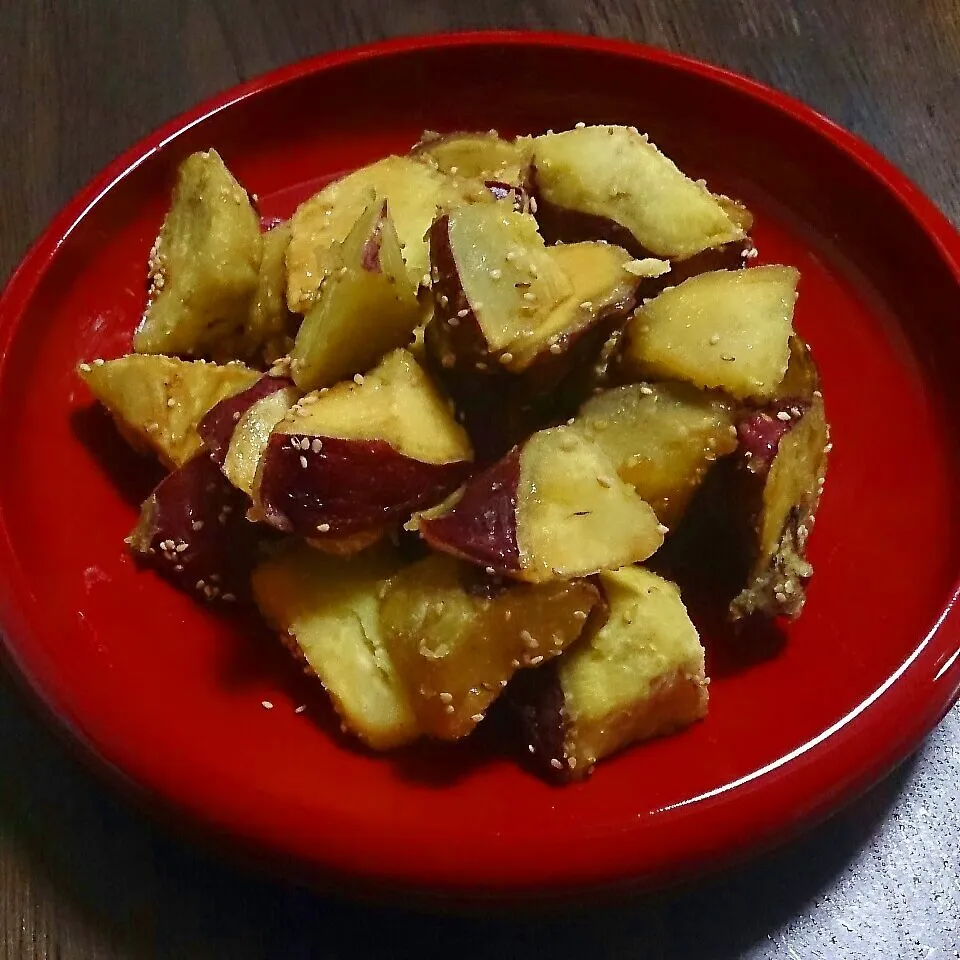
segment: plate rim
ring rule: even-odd
[[[930,239],[960,288],[960,233],[917,185],[870,144],[794,97],[739,74],[686,55],[628,41],[561,32],[486,30],[407,36],[331,51],[288,64],[219,92],[175,116],[133,144],[88,181],[49,221],[10,275],[0,295],[0,356],[5,358],[23,312],[59,248],[88,213],[117,183],[134,173],[144,161],[198,123],[245,100],[308,76],[366,60],[452,47],[555,47],[645,61],[731,88],[792,118],[830,142],[890,194]],[[723,865],[783,841],[846,805],[907,757],[960,697],[960,649],[943,663],[932,663],[932,641],[945,630],[960,636],[960,570],[932,628],[891,676],[847,715],[790,754],[724,788],[728,790],[802,756],[836,735],[851,736],[867,722],[861,719],[882,696],[900,704],[890,739],[834,791],[820,794],[788,827],[761,825],[753,836],[692,856],[656,871],[657,878],[667,873],[686,875]],[[109,750],[85,736],[78,718],[69,718],[56,696],[21,654],[19,638],[32,632],[20,592],[23,588],[10,573],[14,548],[1,504],[0,509],[0,638],[5,656],[16,668],[14,674],[58,731],[81,746],[95,769],[148,805],[169,812],[185,812],[183,799],[163,790],[161,784],[135,781],[109,759]],[[450,892],[450,882],[438,886],[413,864],[325,862],[315,854],[303,857],[315,868],[378,886]],[[522,894],[525,888],[505,875],[495,888],[482,891],[466,877],[455,884],[461,892]],[[537,887],[537,891],[580,889],[598,882],[555,870],[554,882]],[[292,855],[269,838],[253,838],[253,848],[271,858]],[[643,865],[622,865],[602,883],[632,882]],[[942,694],[921,699],[921,709],[904,709],[918,702],[915,686],[929,684],[932,676]],[[217,834],[216,824],[202,821],[191,811],[189,815],[203,833]],[[711,796],[685,800],[685,806]]]

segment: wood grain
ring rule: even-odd
[[[95,782],[34,716],[11,679],[0,681],[0,959],[107,960],[111,958],[247,958],[488,956],[765,958],[912,957],[928,960],[960,956],[960,816],[956,795],[960,774],[960,716],[955,710],[914,759],[847,812],[782,852],[690,890],[596,910],[567,909],[562,916],[491,922],[340,904],[242,874],[165,834]],[[679,50],[737,70],[796,95],[874,144],[907,172],[956,222],[960,222],[960,10],[955,0],[780,0],[477,0],[329,1],[177,0],[164,4],[147,0],[0,0],[0,277],[5,276],[61,203],[122,148],[197,100],[260,72],[318,52],[399,34],[490,27],[557,29],[623,37]]]

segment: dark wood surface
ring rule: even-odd
[[[73,960],[120,958],[305,958],[528,956],[622,958],[913,958],[931,960],[960,957],[960,714],[953,712],[913,759],[853,807],[778,853],[688,890],[600,908],[566,908],[560,916],[495,921],[431,916],[403,908],[344,905],[237,872],[165,833],[92,779],[35,716],[10,678],[0,678],[0,957]],[[236,81],[310,54],[397,34],[484,27],[550,28],[625,37],[681,51],[733,68],[794,94],[870,141],[911,175],[956,223],[960,220],[960,13],[956,0],[552,0],[353,0],[349,3],[323,0],[174,0],[164,3],[147,0],[0,0],[0,278],[7,275],[28,243],[64,201],[116,153],[169,117]]]

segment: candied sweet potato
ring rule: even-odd
[[[263,249],[256,290],[252,299],[247,321],[238,350],[238,357],[251,362],[255,359],[269,364],[288,353],[293,343],[300,318],[289,311],[286,302],[286,252],[291,233],[290,223],[279,223],[263,235]]]
[[[734,493],[746,508],[750,534],[752,563],[746,587],[735,597],[730,606],[731,615],[735,620],[758,611],[768,616],[784,615],[794,618],[801,613],[806,597],[805,587],[814,570],[806,557],[806,544],[814,523],[824,479],[829,441],[829,430],[821,397],[815,394],[808,405],[802,401],[779,401],[772,409],[753,412],[741,422],[739,430],[745,458]]]
[[[588,400],[577,414],[574,425],[602,448],[616,466],[619,476],[652,506],[661,522],[672,527],[682,515],[693,494],[716,459],[732,452],[737,446],[732,404],[721,396],[676,381],[659,384],[632,384],[605,391]]]
[[[636,257],[650,256],[680,260],[730,244],[741,247],[746,236],[740,214],[735,219],[727,206],[700,184],[688,178],[642,134],[633,128],[620,126],[592,126],[535,137],[533,161],[537,216],[548,242],[605,239],[627,248]]]
[[[464,132],[441,135],[425,134],[412,151],[414,156],[431,162],[442,172],[451,176],[499,183],[512,187],[523,187],[529,178],[533,146],[531,137],[520,137],[512,141],[501,138],[495,131],[477,133]]]
[[[699,275],[661,293],[638,310],[627,326],[621,360],[624,372],[631,376],[687,380],[702,388],[720,388],[737,399],[773,397],[788,367],[798,272],[795,268],[770,265],[735,271],[717,271]]]
[[[254,569],[252,579],[253,596],[265,620],[280,630],[285,641],[319,679],[347,729],[375,750],[388,750],[418,738],[420,730],[404,686],[397,675],[383,641],[379,614],[381,593],[401,562],[397,554],[387,550],[371,549],[349,558],[328,556],[302,543],[292,543]]]
[[[255,559],[259,533],[244,517],[249,499],[228,481],[204,450],[165,477],[143,504],[138,522],[128,541],[135,559],[153,568],[198,600],[230,603],[248,597],[249,573]]]
[[[516,676],[508,695],[518,713],[529,757],[542,774],[557,781],[581,779],[591,772],[596,762],[632,743],[681,730],[706,714],[708,697],[703,648],[675,585],[640,567],[636,566],[600,573],[599,580],[609,608],[605,619],[589,624],[585,633],[563,656],[540,670]]]
[[[323,279],[336,266],[336,259],[329,256],[333,245],[343,241],[369,203],[371,192],[388,201],[411,282],[418,283],[429,268],[428,251],[425,238],[438,209],[447,210],[466,200],[481,202],[494,199],[480,182],[466,180],[456,181],[429,164],[409,157],[391,156],[364,167],[330,184],[299,207],[291,220],[291,238],[287,253],[288,288],[286,301],[293,312],[304,313],[312,306]]]
[[[180,167],[173,200],[151,254],[149,269],[150,289],[148,306],[134,338],[134,348],[138,353],[186,355],[226,359],[235,357],[250,315],[251,303],[258,286],[263,247],[259,218],[245,190],[238,183],[215,151],[210,150],[189,156]]]
[[[381,602],[380,625],[382,639],[394,668],[404,684],[420,728],[429,736],[455,740],[470,733],[515,672],[522,667],[535,667],[559,654],[580,635],[589,614],[599,599],[597,588],[584,580],[535,585],[501,584],[479,575],[473,567],[449,557],[434,554],[398,572],[388,583]]]
[[[113,360],[82,364],[78,371],[96,399],[100,401],[112,416],[119,430],[135,449],[152,451],[170,468],[183,465],[201,448],[202,442],[196,428],[209,410],[222,400],[245,390],[257,381],[260,374],[240,364],[219,365],[203,361],[186,361],[159,355],[130,354]]]
[[[429,545],[517,579],[533,583],[588,575],[602,569],[646,559],[660,547],[664,536],[653,509],[617,476],[615,466],[599,447],[572,427],[560,427],[541,431],[468,483],[461,497],[444,515],[420,519],[419,532]]]
[[[389,351],[408,345],[421,318],[422,310],[417,300],[415,285],[408,276],[398,236],[385,201],[371,196],[369,204],[342,243],[334,245],[329,254],[333,270],[324,280],[314,304],[304,318],[290,355],[292,376],[300,389],[306,391],[328,386],[371,368]]]
[[[267,522],[282,530],[313,538],[339,539],[379,528],[392,520],[404,520],[415,510],[440,501],[467,477],[473,456],[467,435],[452,417],[444,399],[406,350],[392,353],[371,374],[303,398],[275,428],[262,458],[255,483],[254,500]]]

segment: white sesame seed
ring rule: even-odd
[[[576,757],[569,757],[568,760],[568,765],[571,770],[575,769],[577,762]]]
[[[98,358],[93,361],[93,365],[99,367],[99,366],[103,366],[105,364],[105,360],[102,358]]]
[[[236,602],[236,597],[233,593],[227,592],[221,595],[221,599],[226,602]]]
[[[177,553],[181,553],[185,552],[189,549],[189,545],[185,542],[182,542],[175,546],[175,550]]]
[[[611,476],[601,475],[597,477],[598,482],[602,487],[607,488],[611,488],[615,482]]]
[[[88,363],[81,363],[79,366],[80,371],[84,373],[88,373],[92,371],[92,366]]]
[[[482,712],[471,716],[471,720],[475,723],[478,723],[483,720],[483,716]]]
[[[586,620],[587,616],[587,611],[581,610],[577,610],[573,612],[573,618],[580,620]]]
[[[562,346],[558,343],[553,343],[549,348],[549,352],[554,355],[560,355],[563,351]]]
[[[563,766],[560,760],[556,758],[552,758],[550,761],[550,764],[554,769],[561,770]]]
[[[448,704],[444,709],[446,714],[452,714],[455,712],[455,708],[452,704]]]
[[[512,352],[511,354],[509,351],[502,354],[499,359],[501,364],[508,364],[512,362],[514,358]]]
[[[495,280],[502,278],[502,270],[498,268],[494,268],[489,271],[490,277]]]
[[[789,412],[785,411],[779,411],[776,415],[777,419],[783,422],[788,422],[791,420],[791,416]]]
[[[264,709],[269,710],[273,709],[273,703],[268,700],[262,700],[261,704]]]
[[[591,301],[584,301],[580,303],[580,308],[586,310],[590,310],[593,305]]]
[[[306,457],[300,454],[299,460],[301,467],[305,469],[308,467],[308,462]]]
[[[509,250],[506,255],[506,259],[508,262],[512,262],[516,260],[518,254],[513,250]]]
[[[533,744],[528,744],[528,750],[531,754],[535,753],[535,748]]]
[[[316,438],[311,441],[310,447],[313,453],[317,453],[321,452],[323,446],[322,441],[318,438]]]
[[[329,523],[324,522],[318,525],[317,528],[318,532],[323,533],[328,533],[331,528]]]
[[[485,568],[485,572],[489,575],[495,575],[496,571],[492,566],[488,566]]]
[[[364,381],[363,375],[358,373],[354,375],[353,379],[356,384],[362,385]]]
[[[201,579],[197,581],[195,587],[198,591],[202,591],[205,586],[205,581]]]
[[[537,212],[538,206],[536,198],[537,197],[531,196],[529,202],[530,209],[531,213],[535,214]]]
[[[524,300],[529,301],[536,301],[536,295],[532,291],[526,290],[522,296]]]
[[[451,693],[447,692],[441,692],[439,695],[440,700],[445,704],[449,704],[453,702],[453,697]]]
[[[824,449],[824,453],[828,453],[832,451],[833,447],[833,444],[834,443],[830,442],[825,445]]]
[[[586,126],[584,121],[580,121],[575,124],[575,129],[582,129]]]
[[[711,336],[709,341],[711,345],[716,345],[720,342],[720,338],[719,334],[715,333],[711,335]]]
[[[173,397],[167,398],[166,404],[168,408],[172,408],[176,406],[176,401]]]
[[[641,394],[645,396],[649,396],[654,394],[654,390],[650,386],[646,385],[642,385],[639,389]]]
[[[662,524],[658,524],[658,530],[662,535],[666,535],[669,531],[670,528],[668,526],[661,523]]]
[[[307,704],[301,704],[295,708],[294,713],[297,714],[302,714],[307,708]]]
[[[469,314],[469,309],[465,308],[458,311],[456,317],[462,319],[466,318]]]

